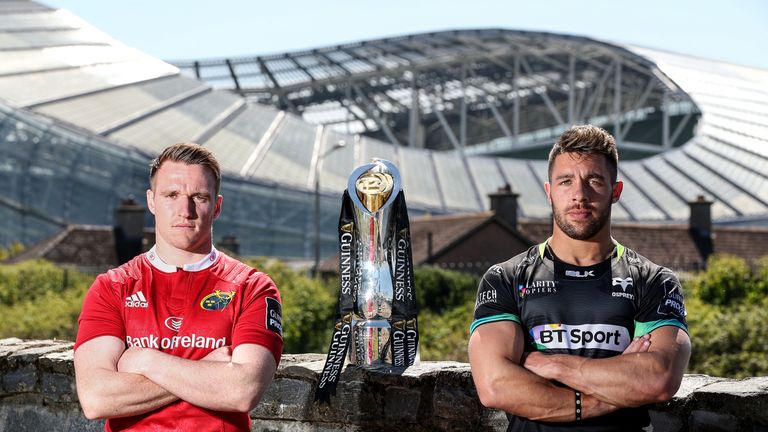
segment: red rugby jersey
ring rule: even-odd
[[[273,281],[266,275],[214,249],[202,260],[179,269],[160,260],[154,248],[123,265],[98,276],[86,295],[80,317],[75,349],[87,341],[100,336],[111,335],[124,340],[127,347],[136,346],[151,348],[186,359],[199,360],[216,348],[227,346],[234,348],[243,343],[257,344],[268,348],[279,364],[282,348],[282,331],[280,295]],[[205,409],[180,400],[155,411],[136,416],[109,419],[106,424],[106,431],[192,430],[196,432],[213,431],[250,431],[250,420],[247,413],[222,412]]]

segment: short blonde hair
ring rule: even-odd
[[[154,180],[157,172],[165,161],[179,162],[189,165],[202,165],[209,169],[214,178],[216,194],[218,195],[220,191],[221,179],[220,165],[210,150],[198,144],[192,143],[179,143],[163,149],[163,152],[150,163],[150,172],[149,177],[150,187],[154,189]]]

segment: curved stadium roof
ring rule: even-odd
[[[614,210],[614,220],[663,223],[687,220],[689,202],[701,194],[712,200],[715,223],[768,224],[768,71],[682,55],[572,36],[497,29],[450,31],[383,39],[276,55],[166,63],[123,46],[66,11],[52,9],[31,1],[4,1],[0,3],[0,142],[4,159],[0,164],[0,216],[5,219],[0,244],[19,238],[32,242],[68,223],[112,223],[112,210],[120,198],[146,189],[146,161],[171,142],[198,141],[214,151],[225,170],[224,192],[227,209],[217,226],[217,234],[236,233],[245,253],[310,257],[314,222],[312,195],[317,174],[323,194],[321,216],[325,253],[335,250],[334,226],[339,204],[338,197],[352,168],[374,157],[390,159],[399,166],[412,213],[448,213],[487,210],[487,195],[508,182],[520,195],[520,217],[548,218],[551,213],[541,186],[546,174],[545,154],[555,138],[571,123],[592,122],[616,134],[622,159],[619,176],[626,184],[624,195]]]

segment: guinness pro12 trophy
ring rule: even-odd
[[[375,159],[372,163],[361,166],[352,172],[343,196],[339,225],[340,259],[340,283],[339,306],[331,344],[316,394],[316,398],[325,400],[334,393],[349,345],[352,345],[349,361],[360,367],[386,370],[390,367],[407,367],[413,365],[417,355],[418,340],[417,308],[414,290],[410,235],[407,210],[399,172],[392,162]]]

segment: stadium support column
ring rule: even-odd
[[[570,53],[569,58],[569,67],[568,80],[569,84],[568,99],[568,121],[569,125],[574,125],[575,115],[575,55],[572,53]]]
[[[384,133],[390,143],[398,147],[400,146],[400,143],[387,123],[387,120],[379,114],[379,108],[372,102],[369,99],[361,89],[358,84],[352,84],[352,88],[362,103],[361,107],[369,118],[373,119],[376,124]]]
[[[622,139],[621,126],[621,119],[622,115],[621,110],[621,103],[622,67],[622,62],[621,57],[616,57],[616,64],[614,88],[614,135],[617,146],[621,144]]]
[[[412,72],[411,81],[411,104],[409,116],[409,146],[413,148],[419,147],[423,147],[423,143],[419,141],[420,114],[419,91],[416,84],[416,76],[415,72]]]
[[[513,117],[512,132],[514,139],[514,145],[518,144],[520,129],[520,97],[519,90],[520,68],[520,56],[523,55],[519,52],[515,54],[514,61],[513,81],[512,86],[515,97],[513,105]]]
[[[459,139],[462,149],[462,153],[467,144],[467,114],[466,91],[466,78],[467,66],[464,62],[461,69],[461,92],[460,115],[460,134]]]
[[[669,93],[668,87],[664,87],[663,97],[662,102],[662,146],[665,150],[671,148],[670,131],[669,106],[670,106]]]

